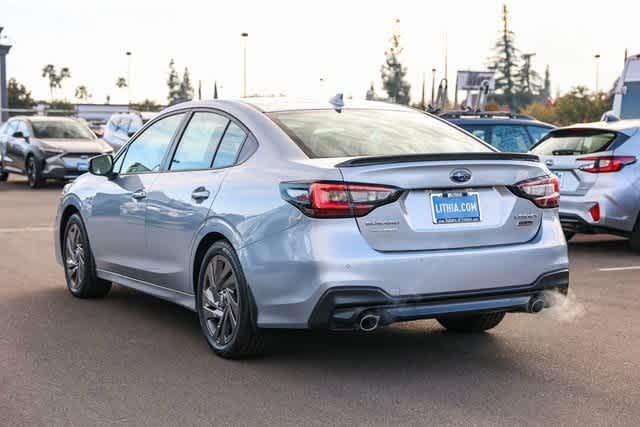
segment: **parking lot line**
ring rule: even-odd
[[[619,271],[636,270],[640,270],[640,266],[629,266],[625,267],[620,267],[604,268],[600,268],[599,271],[604,272]]]
[[[8,228],[0,228],[0,233],[11,233],[30,232],[51,231],[55,228],[51,227],[38,226],[36,227],[30,227]]]

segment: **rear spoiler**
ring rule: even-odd
[[[463,153],[422,154],[399,155],[389,156],[374,156],[360,157],[352,159],[336,164],[335,167],[351,167],[380,164],[401,163],[429,161],[429,162],[448,161],[488,160],[515,161],[522,161],[539,162],[539,156],[525,153],[486,152],[469,153],[465,152]]]

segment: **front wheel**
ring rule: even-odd
[[[0,182],[6,182],[8,180],[9,174],[8,172],[0,172]]]
[[[457,316],[445,317],[437,318],[437,321],[448,330],[459,332],[482,332],[494,328],[502,321],[505,316],[505,312],[498,312],[494,313],[480,314],[475,315]]]
[[[29,156],[27,160],[26,169],[29,187],[34,189],[41,187],[44,182],[44,180],[41,175],[40,169],[38,165],[33,156]]]
[[[241,358],[261,352],[263,339],[256,327],[252,318],[253,302],[237,256],[231,245],[224,241],[213,243],[206,253],[200,268],[197,293],[197,310],[202,330],[209,345],[215,353],[223,357],[232,359]]]
[[[66,225],[63,242],[62,253],[64,263],[65,275],[68,289],[73,296],[80,298],[98,298],[103,297],[108,293],[111,288],[111,282],[100,279],[96,276],[95,266],[86,231],[82,220],[78,214],[74,214],[69,219]]]

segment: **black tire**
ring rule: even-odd
[[[63,260],[66,280],[68,289],[73,296],[80,298],[101,298],[107,295],[111,288],[111,282],[98,278],[96,274],[95,264],[84,225],[82,220],[78,214],[73,214],[69,219],[65,227],[62,243],[62,249],[61,251]],[[70,242],[72,239],[71,232],[75,236],[73,240],[76,244]]]
[[[8,180],[9,174],[8,172],[0,172],[0,182],[6,182]]]
[[[640,253],[640,215],[639,213],[639,217],[629,238],[629,242],[631,249],[635,252],[636,252]]]
[[[448,330],[458,332],[482,332],[494,328],[502,321],[505,316],[505,312],[495,312],[497,313],[492,313],[463,316],[456,316],[437,318],[439,323]]]
[[[259,354],[264,350],[264,337],[257,328],[255,322],[255,306],[239,261],[235,252],[231,245],[225,241],[219,241],[212,244],[206,253],[200,266],[196,296],[196,306],[202,330],[208,344],[215,353],[222,357],[230,359],[238,359]],[[229,332],[228,326],[232,324],[234,318],[236,323]],[[225,328],[225,318],[228,323]],[[214,316],[215,311],[218,315]]]
[[[576,233],[572,231],[569,231],[563,230],[563,232],[567,242],[568,242],[574,237]]]
[[[26,171],[28,182],[29,187],[33,189],[41,187],[43,185],[44,181],[41,174],[40,167],[38,163],[33,156],[28,156],[26,164]]]

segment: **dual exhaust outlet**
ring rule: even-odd
[[[358,318],[357,327],[360,331],[367,332],[373,332],[381,326],[381,316],[374,312],[365,313]],[[524,311],[530,313],[540,313],[546,306],[545,299],[540,295],[535,295],[530,298],[526,306],[523,309],[515,311]]]

